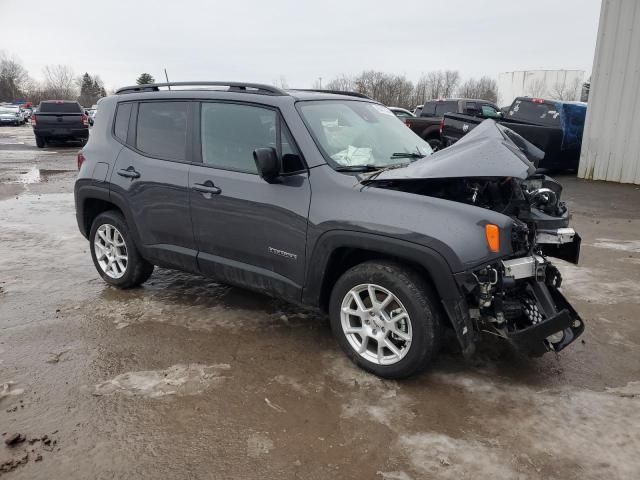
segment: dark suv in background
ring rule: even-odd
[[[89,136],[89,118],[78,102],[62,100],[47,100],[40,103],[37,113],[33,114],[31,118],[31,122],[36,140],[36,143],[39,148],[44,148],[49,141],[79,141],[83,145],[86,143]]]
[[[529,159],[539,158],[541,152],[509,130],[488,121],[450,148],[436,153],[386,107],[363,96],[295,90],[252,84],[202,82],[195,84],[180,83],[137,86],[124,88],[100,101],[100,117],[86,146],[78,156],[79,175],[74,188],[78,226],[89,242],[95,268],[107,283],[126,289],[147,281],[156,265],[210,276],[221,282],[248,288],[328,312],[333,332],[347,355],[362,368],[388,378],[404,377],[425,368],[437,352],[443,328],[453,329],[464,353],[470,355],[481,331],[500,336],[532,355],[561,350],[583,332],[582,320],[560,293],[560,272],[546,259],[546,254],[577,262],[580,238],[568,225],[568,211],[560,199],[561,187],[549,177],[538,175]]]

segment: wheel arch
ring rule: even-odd
[[[358,232],[338,231],[330,231],[322,235],[316,243],[308,262],[307,277],[303,291],[303,302],[316,306],[326,311],[332,286],[340,275],[353,266],[371,260],[382,260],[395,261],[419,272],[435,289],[442,299],[460,297],[459,289],[452,273],[445,259],[433,249],[409,242],[379,235]]]

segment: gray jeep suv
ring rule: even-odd
[[[129,86],[102,100],[90,140],[78,156],[79,174],[74,188],[79,231],[90,241],[93,262],[105,282],[123,289],[139,285],[149,278],[155,265],[206,275],[219,281],[251,289],[328,312],[335,337],[349,357],[362,368],[386,378],[402,378],[424,369],[436,354],[443,329],[452,328],[464,354],[470,356],[481,333],[495,334],[531,355],[561,350],[583,333],[583,322],[559,291],[561,276],[546,256],[578,261],[580,238],[568,225],[568,210],[560,200],[561,186],[546,176],[537,174],[534,165],[544,154],[510,130],[487,120],[454,146],[436,153],[382,105],[358,94],[279,89],[265,85],[215,82]]]

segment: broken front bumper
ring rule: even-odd
[[[528,286],[533,293],[538,311],[545,317],[538,323],[522,329],[506,332],[506,338],[518,349],[532,356],[538,356],[550,351],[559,352],[579,337],[584,332],[584,322],[558,289],[553,286],[549,286],[540,281],[534,281]]]

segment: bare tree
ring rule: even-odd
[[[64,99],[76,99],[78,92],[75,76],[71,67],[64,65],[46,65],[43,71],[45,82],[44,88],[47,94],[51,96],[51,98]]]
[[[570,82],[567,82],[566,79],[553,85],[549,92],[549,95],[551,99],[567,101],[575,101],[579,99],[582,85],[582,81],[578,78],[574,78],[574,80]]]
[[[427,100],[443,98],[451,98],[456,90],[460,82],[460,76],[459,71],[451,70],[445,71],[432,71],[422,75],[416,84],[411,103],[413,105],[422,104]]]
[[[540,98],[548,96],[548,86],[544,79],[539,78],[527,83],[526,87],[526,94],[532,97]]]
[[[351,91],[355,90],[355,84],[354,79],[343,74],[337,77],[326,84],[326,88],[330,90],[345,91]]]
[[[13,101],[24,96],[29,80],[28,74],[26,70],[18,59],[10,57],[3,52],[0,52],[0,101]]]
[[[461,85],[457,91],[457,95],[464,98],[481,99],[493,102],[497,102],[497,83],[494,79],[484,76],[479,79],[470,78]]]

